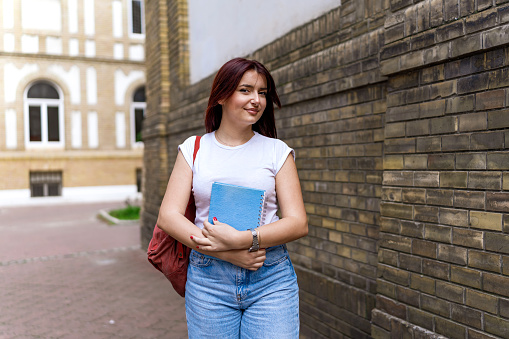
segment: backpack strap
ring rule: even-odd
[[[194,149],[193,158],[193,166],[198,151],[200,146],[200,142],[201,136],[196,136]],[[181,243],[182,242],[177,241],[177,251],[179,259],[184,257],[184,249],[186,246]],[[195,203],[191,193],[190,201],[188,202],[188,206],[186,210],[186,214],[188,209],[190,208],[190,204],[194,205]]]
[[[200,146],[200,142],[201,136],[196,136],[194,148],[193,159],[193,165],[195,160],[195,159]]]

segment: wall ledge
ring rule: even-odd
[[[441,335],[423,328],[391,315],[379,309],[372,309],[372,320],[373,326],[372,331],[378,333],[372,333],[373,337],[381,337],[374,334],[388,332],[392,338],[400,337],[401,338],[408,336],[412,338],[444,339],[448,338]]]

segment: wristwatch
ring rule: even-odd
[[[258,251],[260,247],[259,248],[258,234],[256,230],[257,229],[248,229],[251,231],[253,238],[252,245],[250,249],[249,247],[249,252],[251,252]]]

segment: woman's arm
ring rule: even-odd
[[[260,245],[265,248],[287,243],[308,235],[308,223],[296,166],[292,155],[290,154],[282,167],[276,175],[276,192],[281,214],[281,219],[273,223],[262,226],[258,228]]]
[[[220,259],[228,261],[236,265],[247,269],[254,270],[258,269],[263,263],[265,259],[265,250],[258,253],[250,253],[246,250],[238,251],[220,251],[210,252],[198,249],[191,237],[202,236],[202,231],[192,222],[185,217],[185,213],[191,192],[192,184],[192,171],[181,152],[179,151],[159,212],[157,222],[157,226],[177,240],[187,246],[195,249],[202,253],[214,256]]]
[[[300,184],[295,163],[291,153],[276,176],[276,190],[282,218],[276,222],[262,226],[258,228],[260,245],[265,248],[282,244],[292,241],[307,235],[308,229],[307,218],[303,201]],[[236,231],[229,225],[214,221],[214,225],[204,221],[204,227],[202,231],[203,237],[193,237],[194,242],[203,250],[215,251],[227,249],[247,249],[251,247],[252,243],[252,236],[250,231]]]
[[[192,170],[179,150],[167,187],[163,200],[161,204],[157,221],[157,226],[180,242],[189,247],[194,247],[192,241],[190,241],[190,235],[200,235],[202,231],[185,217],[185,212],[191,192],[192,184]]]

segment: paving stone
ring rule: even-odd
[[[139,247],[139,226],[109,226],[94,217],[103,206],[92,205],[41,206],[28,208],[0,208],[3,219],[0,230],[0,338],[153,338],[187,338],[184,299],[174,292],[169,281],[148,262],[145,251]],[[7,238],[11,246],[4,246]]]

